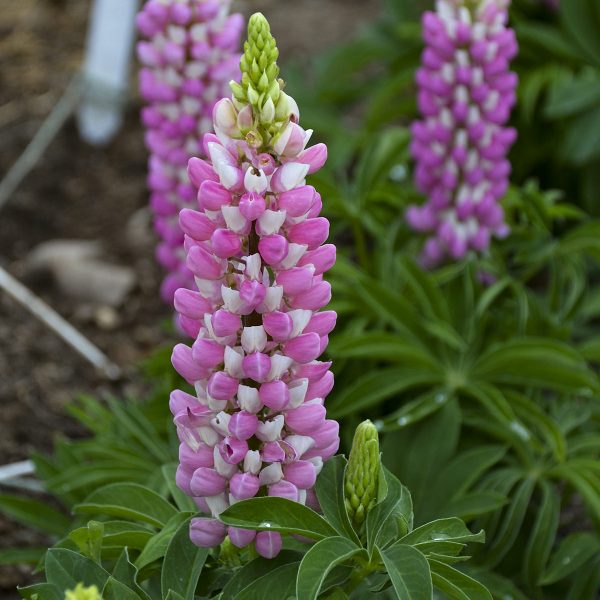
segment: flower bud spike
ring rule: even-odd
[[[345,475],[345,502],[347,511],[351,521],[356,530],[360,530],[368,513],[377,500],[377,493],[381,464],[378,434],[377,430],[371,421],[366,420],[357,427],[350,453]]]

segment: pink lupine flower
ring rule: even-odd
[[[505,156],[516,138],[516,130],[505,127],[516,98],[517,75],[509,71],[509,62],[517,54],[517,43],[513,30],[507,27],[509,0],[437,0],[435,12],[426,12],[423,17],[423,35],[426,46],[416,78],[419,89],[418,104],[423,118],[412,125],[413,138],[411,150],[416,161],[415,180],[418,189],[428,197],[425,205],[409,207],[406,214],[407,221],[414,230],[428,234],[421,259],[424,266],[434,266],[446,259],[461,259],[470,251],[485,253],[493,237],[504,237],[509,233],[499,201],[506,193],[511,166]]]
[[[319,361],[336,321],[336,312],[323,310],[331,295],[331,287],[322,277],[335,263],[335,246],[325,243],[329,233],[329,221],[319,215],[322,204],[318,192],[305,182],[307,174],[323,166],[327,150],[322,144],[306,148],[310,133],[300,128],[297,104],[281,90],[276,62],[278,52],[263,15],[252,16],[242,66],[242,84],[232,83],[233,97],[220,100],[213,111],[215,133],[204,136],[207,158],[192,158],[187,166],[199,210],[185,209],[180,214],[187,264],[195,277],[195,290],[179,289],[175,294],[175,306],[182,320],[182,328],[196,338],[191,349],[183,344],[176,347],[172,357],[175,368],[195,388],[196,397],[175,390],[170,404],[182,446],[176,484],[210,515],[192,522],[191,539],[200,546],[214,546],[228,534],[233,545],[243,547],[254,542],[258,553],[270,559],[281,550],[281,536],[274,532],[256,532],[229,527],[227,533],[215,518],[232,503],[259,495],[277,496],[316,506],[313,488],[324,461],[335,453],[339,445],[339,425],[327,419],[324,401],[334,385],[329,362]],[[250,68],[254,64],[265,65],[262,73]]]
[[[193,288],[193,273],[185,263],[182,245],[184,233],[202,241],[210,238],[217,225],[191,215],[178,222],[178,214],[183,207],[195,207],[196,191],[187,179],[186,166],[190,157],[204,154],[200,142],[202,135],[212,130],[212,112],[216,101],[227,93],[229,80],[239,77],[238,61],[240,37],[243,27],[243,17],[238,14],[228,14],[231,0],[148,0],[137,17],[138,28],[143,38],[137,45],[137,53],[143,67],[140,73],[140,91],[146,105],[142,111],[142,121],[146,128],[146,144],[150,152],[148,183],[151,193],[150,204],[154,214],[154,227],[161,240],[156,252],[158,262],[169,272],[161,287],[161,295],[166,302],[172,302],[174,291],[181,287]],[[222,243],[230,251],[233,241],[226,238]]]

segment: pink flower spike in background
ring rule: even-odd
[[[470,251],[486,253],[493,237],[501,238],[509,234],[500,201],[507,191],[511,166],[506,156],[517,135],[515,129],[505,127],[516,99],[517,75],[509,70],[509,63],[518,50],[514,31],[507,27],[509,0],[437,0],[435,12],[426,12],[423,17],[423,36],[426,46],[422,56],[422,64],[416,75],[418,89],[418,104],[423,119],[413,123],[411,151],[416,161],[415,180],[417,187],[428,198],[423,206],[409,206],[406,215],[407,221],[414,230],[428,234],[421,258],[423,266],[432,267],[446,260],[460,260]]]
[[[328,153],[323,143],[306,148],[312,132],[301,129],[297,103],[283,91],[277,64],[278,51],[265,17],[256,13],[250,20],[241,65],[242,83],[232,82],[233,97],[220,100],[214,108],[214,134],[205,135],[202,146],[207,158],[192,158],[187,166],[199,210],[184,209],[180,215],[187,265],[194,276],[195,290],[179,289],[175,294],[175,305],[180,315],[182,329],[195,339],[191,348],[180,343],[173,351],[173,365],[195,389],[195,397],[175,390],[170,403],[181,445],[177,483],[184,492],[192,496],[205,516],[191,521],[191,539],[201,547],[219,545],[227,535],[234,546],[243,547],[254,542],[257,553],[269,559],[277,555],[282,547],[279,533],[226,528],[215,518],[233,503],[259,495],[278,496],[302,502],[312,501],[314,484],[324,462],[338,450],[339,424],[326,418],[324,401],[334,385],[329,363],[319,361],[337,319],[334,311],[322,311],[331,298],[331,289],[323,275],[335,262],[335,246],[326,243],[330,223],[320,215],[321,197],[306,181],[306,176],[322,167]]]
[[[241,14],[229,14],[230,0],[148,0],[137,17],[138,30],[144,39],[137,44],[137,54],[143,66],[140,72],[140,92],[146,105],[142,111],[142,120],[146,130],[146,145],[150,153],[148,183],[151,192],[150,203],[154,216],[154,228],[161,241],[156,252],[158,262],[169,272],[160,291],[165,302],[172,303],[175,290],[180,287],[193,287],[193,276],[186,266],[182,244],[184,235],[178,223],[178,212],[185,207],[195,207],[196,191],[187,179],[186,168],[189,157],[205,154],[201,144],[202,135],[212,130],[212,112],[215,102],[227,93],[229,81],[239,77],[239,43],[244,24]]]

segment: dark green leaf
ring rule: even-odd
[[[64,535],[69,526],[69,520],[61,513],[49,506],[47,502],[40,501],[22,497],[10,495],[0,495],[0,511],[7,516],[35,529],[54,535]]]
[[[118,483],[108,485],[94,492],[82,503],[74,507],[74,512],[81,514],[94,514],[121,517],[139,521],[143,521],[158,527],[162,526],[177,513],[176,509],[168,502],[155,492],[141,485],[130,483]]]
[[[219,516],[220,521],[228,525],[261,531],[276,531],[284,533],[303,535],[312,539],[320,539],[331,536],[337,533],[333,527],[324,519],[311,509],[297,502],[282,498],[274,497],[262,497],[241,501],[232,505]]]
[[[310,548],[302,560],[298,572],[296,590],[297,597],[309,600],[315,600],[318,596],[326,577],[334,567],[348,561],[360,552],[367,553],[352,541],[344,537],[331,537],[321,540]]]
[[[170,589],[177,592],[186,600],[194,600],[194,592],[208,554],[208,548],[199,548],[192,543],[189,536],[189,530],[190,518],[179,526],[179,528],[171,540],[167,550],[163,564],[161,580],[161,588],[164,597]]]
[[[460,571],[432,558],[429,562],[431,570],[433,585],[445,594],[452,600],[493,600],[490,592],[479,582]]]
[[[385,550],[379,550],[395,591],[400,600],[430,600],[433,595],[432,579],[428,562],[424,555],[416,549],[407,545],[397,544]]]

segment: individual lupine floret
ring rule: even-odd
[[[301,129],[297,104],[283,90],[276,63],[278,53],[266,19],[257,13],[249,21],[249,37],[242,60],[242,84],[232,83],[233,97],[221,100],[214,108],[214,134],[205,135],[203,144],[208,160],[192,158],[187,169],[197,193],[199,210],[184,209],[180,216],[188,267],[195,276],[196,290],[180,289],[175,293],[175,306],[180,316],[180,327],[195,340],[191,348],[181,343],[173,351],[173,365],[195,389],[195,396],[176,390],[171,396],[170,406],[181,442],[177,482],[207,516],[191,521],[191,538],[198,546],[216,546],[228,535],[232,544],[241,548],[254,542],[259,555],[273,558],[281,547],[281,536],[275,532],[258,532],[225,526],[215,518],[232,503],[259,495],[279,496],[317,507],[313,486],[325,460],[335,454],[339,445],[339,423],[327,419],[324,403],[334,384],[329,362],[318,361],[328,344],[328,336],[335,324],[336,312],[323,310],[331,296],[331,288],[322,275],[335,264],[335,246],[326,243],[330,223],[320,215],[322,204],[319,193],[304,180],[324,164],[328,152],[322,143],[306,149],[311,132]],[[257,77],[256,66],[263,72]]]
[[[499,200],[506,194],[511,166],[506,156],[516,137],[516,130],[505,127],[516,98],[517,76],[509,70],[509,62],[517,53],[517,43],[514,33],[507,25],[509,0],[437,0],[435,12],[426,12],[423,17],[423,36],[426,45],[416,79],[419,88],[418,103],[422,119],[413,124],[411,150],[416,162],[415,179],[418,189],[427,196],[425,205],[409,207],[406,217],[413,229],[429,234],[422,255],[423,266],[434,266],[446,259],[461,259],[471,250],[482,253],[487,251],[492,237],[505,237],[509,232]]]
[[[151,193],[150,203],[154,214],[154,227],[161,240],[156,252],[159,263],[169,272],[162,285],[161,296],[171,304],[175,290],[180,287],[193,287],[193,277],[185,265],[185,255],[182,249],[183,235],[178,223],[178,212],[185,207],[194,205],[196,192],[187,179],[186,166],[190,157],[204,154],[199,142],[204,134],[212,130],[212,111],[216,102],[227,93],[229,80],[239,76],[239,44],[244,22],[240,14],[229,14],[230,0],[148,0],[137,18],[138,28],[146,40],[139,42],[137,48],[139,58],[143,65],[140,75],[140,90],[146,105],[142,112],[142,120],[147,130],[145,140],[150,153],[148,183]]]
[[[360,531],[368,513],[376,502],[381,463],[378,433],[376,428],[371,421],[366,420],[357,427],[350,453],[345,475],[345,503],[348,514],[355,528]]]

